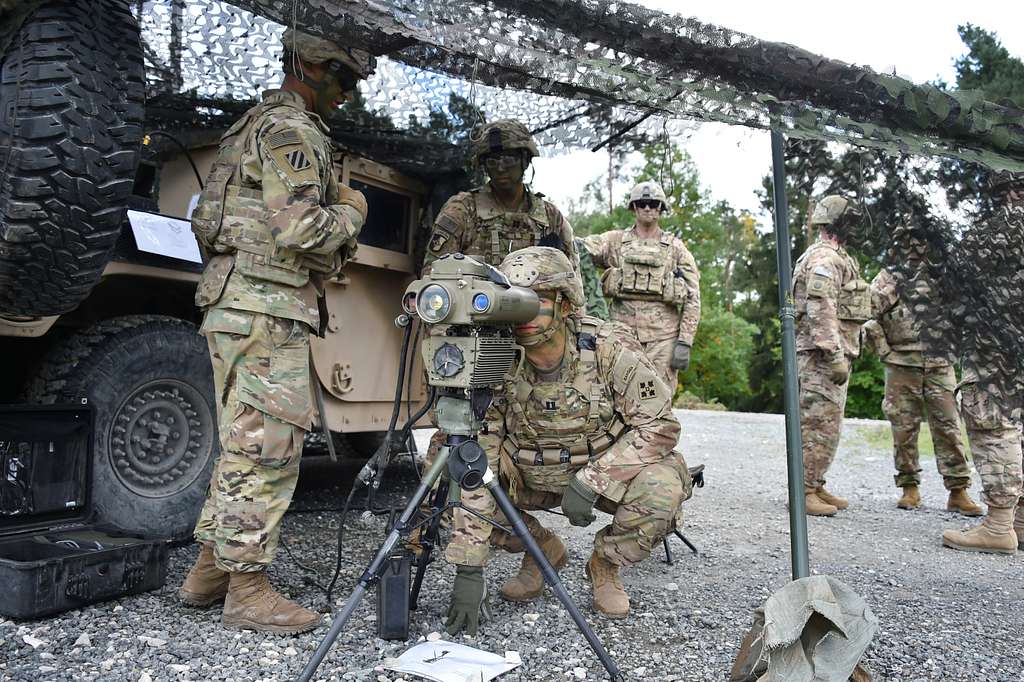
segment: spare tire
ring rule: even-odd
[[[143,57],[138,26],[125,0],[61,0],[46,3],[27,18],[0,59],[0,316],[15,317],[57,315],[74,309],[88,294],[101,275],[120,232],[139,156],[144,112],[144,80]]]
[[[108,319],[68,337],[50,349],[26,390],[27,400],[37,403],[78,403],[84,399],[94,410],[92,485],[90,491],[94,520],[121,528],[178,540],[189,538],[205,498],[214,461],[219,450],[213,380],[207,345],[194,325],[183,320],[157,315],[137,315]]]

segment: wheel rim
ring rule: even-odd
[[[164,497],[172,495],[188,487],[204,472],[216,431],[212,413],[202,393],[187,383],[171,379],[160,379],[140,386],[131,393],[114,414],[109,439],[109,449],[114,471],[126,488],[143,497]]]

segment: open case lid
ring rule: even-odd
[[[92,460],[92,437],[93,415],[91,406],[84,404],[67,405],[0,405],[0,536],[82,523],[87,520],[90,510],[90,487]]]

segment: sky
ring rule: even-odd
[[[1004,46],[1013,54],[1024,57],[1024,2],[1007,0],[977,0],[970,2],[903,0],[862,0],[854,5],[794,0],[775,2],[728,0],[685,2],[678,0],[640,0],[640,4],[663,11],[693,17],[766,40],[789,43],[824,56],[922,82],[941,78],[950,84],[955,81],[953,61],[966,51],[956,31],[958,24],[971,23],[997,33]],[[715,200],[724,199],[765,219],[755,193],[770,168],[770,145],[768,132],[721,124],[698,124],[690,135],[680,143],[695,161],[703,184]],[[583,187],[608,167],[607,154],[582,150],[559,156],[536,159],[533,187],[562,207],[581,196]],[[617,190],[622,195],[629,189],[624,186]]]

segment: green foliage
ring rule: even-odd
[[[881,406],[884,395],[884,367],[875,355],[868,353],[862,353],[861,357],[857,358],[853,364],[849,387],[845,415],[851,417],[878,419],[885,419]]]
[[[754,345],[753,341],[758,332],[757,327],[725,309],[714,307],[704,307],[701,323],[693,344],[690,364],[686,371],[681,373],[680,384],[688,391],[695,394],[705,403],[717,400],[729,409],[737,409],[743,399],[750,395],[748,372]]]
[[[1024,108],[1024,61],[1012,55],[1001,43],[996,34],[970,24],[958,26],[958,33],[968,50],[967,54],[955,60],[958,88],[980,90],[984,92],[987,99],[1019,108]]]

